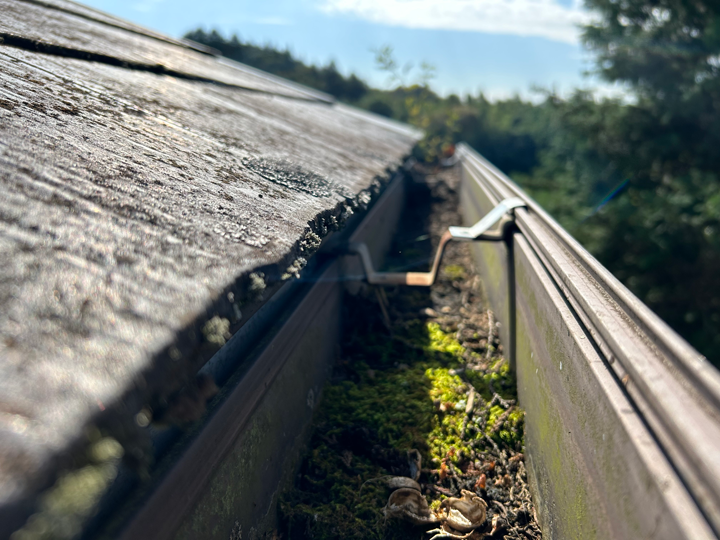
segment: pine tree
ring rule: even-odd
[[[630,105],[610,101],[588,110],[588,101],[576,96],[565,111],[567,123],[613,166],[619,178],[627,179],[629,185],[622,196],[585,224],[605,231],[596,255],[622,280],[669,323],[712,360],[720,363],[720,150],[720,3],[701,0],[586,0],[599,19],[584,29],[583,41],[596,54],[598,72],[608,81],[624,85],[632,99]]]

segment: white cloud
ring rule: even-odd
[[[574,0],[572,7],[566,7],[553,0],[324,0],[321,8],[324,12],[334,14],[349,14],[375,23],[412,28],[457,30],[542,37],[561,42],[577,43],[579,34],[577,25],[589,20],[589,14],[581,9],[579,0]]]

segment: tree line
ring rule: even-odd
[[[596,71],[603,79],[626,89],[626,98],[600,98],[580,89],[564,99],[548,91],[539,104],[515,98],[490,102],[483,94],[441,97],[431,89],[432,66],[424,66],[418,80],[408,83],[409,71],[399,67],[388,48],[376,50],[376,61],[396,84],[392,91],[373,88],[358,77],[342,75],[333,63],[321,67],[305,65],[289,52],[242,42],[235,35],[227,38],[214,31],[194,30],[185,37],[218,49],[225,56],[328,93],[345,102],[422,128],[427,134],[416,150],[418,159],[434,163],[456,142],[467,142],[525,189],[637,296],[714,363],[720,366],[720,3],[703,0],[586,0],[586,6],[597,14],[594,22],[583,28],[582,41],[596,59]]]

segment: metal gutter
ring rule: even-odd
[[[461,202],[467,223],[474,223],[502,201],[517,196],[524,204],[514,209],[516,229],[506,233],[504,242],[473,243],[489,299],[503,324],[499,329],[517,374],[520,402],[526,410],[526,457],[543,531],[546,538],[606,538],[717,539],[720,430],[719,375],[711,366],[624,287],[515,184],[465,145],[459,147],[463,173]],[[316,257],[317,271],[293,292],[284,292],[270,318],[286,310],[287,316],[268,330],[268,313],[259,312],[248,323],[246,334],[235,336],[204,369],[225,371],[241,357],[248,358],[221,405],[147,498],[135,502],[138,509],[121,534],[122,540],[191,538],[213,521],[223,531],[233,527],[226,515],[239,516],[244,528],[262,528],[272,514],[278,491],[294,473],[294,462],[307,436],[307,426],[332,362],[339,329],[342,290],[356,290],[367,271],[359,257],[334,257],[341,246],[363,243],[369,259],[380,265],[405,199],[402,178],[396,178],[358,226],[330,237]],[[219,515],[216,507],[231,499],[231,512]],[[253,353],[247,345],[261,341]]]
[[[536,460],[536,478],[544,477],[539,468],[551,468],[550,444],[537,430],[547,428],[530,407],[536,406],[565,416],[564,427],[578,426],[586,431],[561,437],[562,444],[551,449],[579,469],[604,466],[594,458],[608,438],[604,432],[600,441],[592,440],[590,421],[602,406],[584,401],[563,377],[563,362],[585,362],[584,370],[596,371],[586,391],[607,402],[616,435],[625,440],[613,459],[633,463],[627,453],[634,453],[638,461],[632,466],[645,469],[645,487],[626,485],[626,494],[636,491],[635,499],[612,500],[611,473],[587,473],[595,485],[591,487],[603,507],[587,508],[585,517],[573,516],[573,509],[557,507],[563,499],[554,489],[538,487],[546,522],[554,520],[550,536],[563,538],[589,520],[597,530],[607,529],[615,538],[632,537],[642,531],[653,532],[652,520],[642,518],[642,514],[660,520],[656,513],[664,507],[662,519],[672,521],[658,537],[687,538],[715,538],[720,528],[720,375],[709,363],[636,298],[512,181],[464,144],[459,149],[465,175],[464,182],[483,192],[490,205],[510,196],[524,199],[528,208],[515,210],[518,231],[509,250],[517,253],[513,265],[518,296],[509,300],[519,310],[514,320],[530,337],[518,330],[517,357],[522,402],[524,387],[527,395],[529,440],[530,461]],[[556,396],[543,396],[531,387],[544,363],[560,365],[549,384]],[[544,314],[553,320],[542,336],[536,303],[543,292],[545,301],[556,305]],[[590,345],[592,349],[555,347],[561,338],[555,332],[567,332],[567,336]],[[497,284],[485,280],[491,298],[498,298]],[[539,359],[532,348],[544,347],[551,358]],[[532,292],[522,291],[521,280],[533,279]],[[625,521],[608,529],[602,522],[610,520]],[[566,408],[583,406],[589,409],[572,411]],[[628,414],[642,421],[628,423]],[[533,346],[524,351],[522,341]],[[615,453],[608,447],[608,457]]]
[[[299,452],[309,434],[307,431],[315,404],[319,402],[323,384],[329,374],[339,336],[343,289],[358,285],[355,281],[346,282],[342,276],[362,274],[353,261],[326,255],[349,240],[365,242],[380,261],[388,248],[404,202],[404,177],[399,173],[363,219],[331,237],[314,258],[317,269],[304,274],[293,290],[279,291],[286,298],[268,315],[278,322],[267,329],[267,313],[259,312],[244,325],[251,330],[233,337],[204,368],[217,371],[224,364],[239,366],[241,371],[229,385],[229,392],[200,431],[149,494],[133,503],[136,510],[118,536],[123,540],[183,538],[196,522],[208,519],[207,513],[215,511],[214,494],[224,488],[235,490],[233,516],[246,516],[245,531],[273,517],[277,491],[294,473]],[[241,461],[244,480],[234,479],[226,487],[227,471],[235,460]],[[262,456],[253,456],[258,444],[267,450]],[[264,433],[258,434],[255,427],[260,421]]]

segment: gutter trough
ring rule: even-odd
[[[357,294],[365,285],[431,284],[437,273],[378,274],[406,202],[409,162],[403,160],[422,135],[414,129],[334,102],[330,96],[215,56],[215,51],[166,37],[65,0],[0,0],[0,141],[0,538],[52,538],[38,516],[54,504],[82,516],[82,526],[68,517],[58,538],[191,539],[259,538],[276,528],[278,494],[292,484],[311,430],[311,422],[337,354],[344,294]],[[469,238],[489,303],[497,317],[504,353],[515,373],[525,420],[525,459],[543,536],[552,539],[717,539],[720,535],[720,373],[636,298],[512,181],[466,145],[458,146],[464,225],[473,226],[505,202],[500,228]],[[153,426],[152,407],[172,409],[173,400],[186,408],[184,428]],[[110,486],[89,502],[82,499],[98,479]],[[80,491],[61,491],[73,473]],[[105,461],[88,465],[97,449]]]
[[[157,484],[151,495],[130,504],[138,509],[118,537],[123,539],[220,538],[238,522],[244,530],[267,533],[276,526],[276,507],[278,493],[292,482],[309,433],[310,422],[335,358],[337,343],[340,337],[341,303],[345,286],[356,290],[363,271],[358,262],[333,255],[337,246],[352,242],[366,242],[378,262],[383,260],[401,212],[404,196],[404,174],[397,174],[378,201],[361,221],[328,239],[300,280],[286,285],[269,301],[277,304],[274,308],[266,306],[245,324],[252,330],[235,335],[208,365],[223,362],[243,366],[229,384],[231,388],[193,441]],[[256,344],[251,350],[241,348],[248,343]],[[204,530],[195,530],[199,522]],[[212,530],[204,529],[211,522]]]
[[[526,411],[526,459],[538,515],[545,538],[653,538],[684,539],[717,538],[713,463],[719,447],[709,448],[718,425],[712,395],[717,373],[610,275],[523,192],[470,148],[461,146],[461,204],[466,223],[471,226],[503,199],[519,196],[527,206],[515,209],[516,229],[502,242],[475,242],[473,247],[488,299],[498,317],[502,342],[516,372],[520,404]],[[240,522],[242,530],[261,534],[275,529],[277,494],[291,484],[309,433],[308,427],[335,357],[343,291],[357,292],[366,274],[360,257],[352,254],[337,256],[339,247],[355,243],[365,243],[376,266],[380,266],[404,203],[405,179],[399,174],[364,219],[349,233],[330,238],[318,254],[317,269],[293,302],[250,368],[198,436],[124,530],[122,538],[191,538],[201,533],[197,525],[213,522],[224,532]],[[634,366],[629,355],[638,342],[646,347],[641,368]],[[234,503],[224,522],[218,522],[218,508],[229,498]],[[652,388],[665,384],[666,394],[652,394]],[[690,446],[695,429],[706,434]],[[205,538],[223,537],[204,530]],[[593,301],[588,288],[598,291]]]
[[[516,366],[520,399],[527,412],[526,451],[544,532],[552,538],[716,538],[719,529],[720,427],[718,420],[718,372],[632,294],[517,186],[467,145],[459,148],[463,171],[462,211],[470,223],[506,197],[520,197],[528,207],[515,210],[517,230],[507,244],[476,244],[475,249],[491,302],[504,324],[504,337]]]

